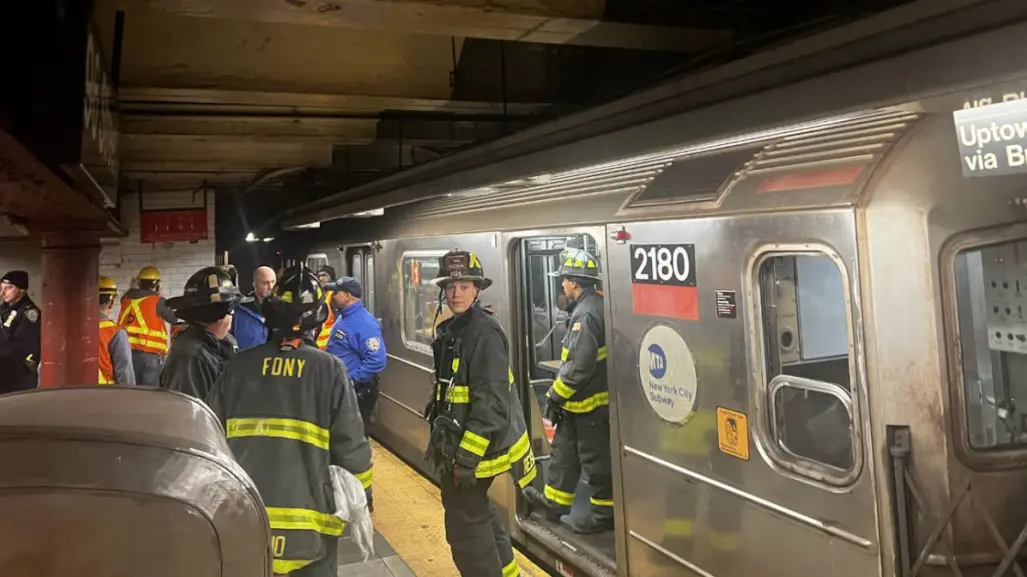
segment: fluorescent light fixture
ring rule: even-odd
[[[270,242],[275,239],[273,238],[275,237],[266,237],[262,239],[264,243]]]
[[[320,221],[316,221],[306,224],[302,225],[298,225],[292,228],[299,229],[316,229],[320,228],[321,223]]]
[[[348,215],[349,217],[362,218],[378,216],[384,215],[384,208],[378,208],[359,212]]]
[[[257,242],[258,238],[251,232],[250,232],[246,235],[245,240],[247,242]]]

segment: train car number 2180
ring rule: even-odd
[[[638,314],[694,320],[698,320],[698,300],[696,276],[695,249],[694,244],[677,244],[673,245],[630,245],[632,295],[633,299],[633,311]]]

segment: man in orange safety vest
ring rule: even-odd
[[[99,338],[99,347],[98,356],[99,366],[98,385],[116,384],[129,386],[137,384],[131,357],[131,348],[127,332],[112,320],[113,307],[117,297],[117,287],[113,279],[102,275],[99,279],[99,301],[100,305]]]
[[[126,330],[132,351],[132,361],[138,385],[157,387],[163,363],[168,351],[168,332],[165,322],[174,324],[179,321],[160,294],[160,272],[156,267],[148,266],[141,269],[137,277],[139,288],[131,288],[122,298],[118,324]]]

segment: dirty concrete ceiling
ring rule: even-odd
[[[204,186],[246,191],[269,211],[348,188],[472,144],[500,137],[531,123],[617,96],[668,74],[735,58],[775,40],[766,34],[800,24],[822,27],[900,3],[896,0],[792,0],[779,9],[750,0],[97,0],[94,19],[110,61],[115,43],[116,12],[125,14],[119,77],[122,190],[191,190]]]

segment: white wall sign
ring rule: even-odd
[[[672,328],[662,324],[651,327],[642,338],[639,349],[639,375],[644,394],[649,404],[662,419],[675,423],[682,423],[694,412],[697,401],[698,384],[694,358],[683,338]]]

